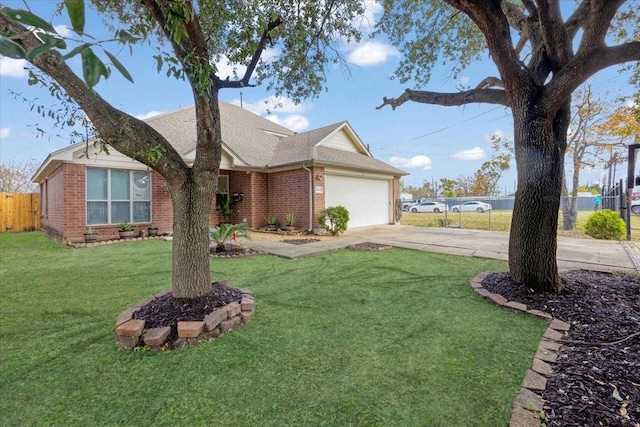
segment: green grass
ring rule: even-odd
[[[510,409],[546,325],[541,319],[497,309],[477,296],[469,288],[468,280],[481,270],[505,271],[503,262],[393,249],[381,253],[345,250],[293,261],[267,256],[212,261],[213,279],[228,279],[231,286],[251,288],[256,296],[256,311],[250,323],[225,336],[190,349],[162,352],[117,350],[113,330],[116,317],[123,310],[154,293],[168,288],[170,279],[170,243],[154,240],[75,250],[56,245],[40,233],[0,234],[0,341],[2,345],[0,364],[0,425],[84,426],[88,425],[247,426],[364,426],[492,426],[508,424]]]
[[[512,210],[492,210],[484,213],[467,212],[459,213],[447,212],[446,216],[450,224],[455,225],[462,225],[463,228],[484,230],[501,231],[509,231],[511,226],[512,214]],[[401,224],[406,225],[428,227],[442,227],[442,220],[446,218],[444,213],[419,213],[403,212],[401,220]],[[573,237],[588,237],[583,230],[589,217],[594,211],[578,211],[578,216],[576,230],[571,232],[562,230],[562,214],[560,211],[558,234]],[[640,215],[632,215],[631,220],[631,226],[632,230],[631,234],[632,240],[640,240]]]

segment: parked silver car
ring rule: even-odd
[[[439,202],[429,201],[424,201],[409,207],[409,211],[414,213],[421,212],[430,212],[437,213],[444,212],[448,210],[448,206],[444,204]]]
[[[482,213],[493,208],[490,204],[479,201],[468,201],[459,205],[455,205],[450,208],[454,212],[475,212]]]

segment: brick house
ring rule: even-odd
[[[318,215],[325,207],[343,205],[350,211],[349,227],[385,224],[396,220],[393,201],[399,198],[399,179],[407,173],[372,157],[366,146],[346,121],[301,133],[297,133],[237,106],[220,102],[223,147],[218,190],[219,197],[232,197],[235,214],[229,221],[236,223],[245,220],[251,228],[265,226],[267,216],[275,216],[280,224],[284,224],[287,213],[295,213],[295,227],[309,230],[318,229]],[[128,222],[145,229],[151,222],[163,233],[171,233],[173,221],[171,201],[162,177],[154,171],[112,149],[109,154],[101,153],[90,144],[78,143],[49,154],[32,179],[40,185],[42,229],[58,241],[81,239],[86,228],[90,226],[102,236],[116,235],[118,222]],[[194,161],[196,133],[194,106],[150,118],[145,121],[166,137],[189,165]],[[213,202],[210,219],[211,227],[219,224],[222,220]]]

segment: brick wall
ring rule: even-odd
[[[45,182],[44,189],[44,194],[41,194],[41,200],[46,203],[45,214],[41,219],[41,226],[44,231],[53,238],[58,241],[62,241],[64,234],[64,165],[61,165],[50,174]]]
[[[318,220],[320,213],[325,207],[325,183],[324,178],[321,180],[316,179],[320,174],[323,178],[325,174],[324,168],[314,167],[312,176],[314,180],[313,185],[313,210],[312,229],[317,230],[320,228]],[[316,192],[316,187],[322,187],[322,192],[320,193]]]
[[[309,172],[303,169],[297,169],[271,174],[268,177],[268,206],[269,210],[268,215],[277,216],[279,226],[285,225],[286,216],[288,212],[293,212],[295,216],[295,226],[302,229],[308,229],[309,223],[309,210],[308,206],[309,196]]]

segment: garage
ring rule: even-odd
[[[383,224],[388,224],[391,220],[391,199],[392,179],[387,177],[373,176],[368,177],[341,175],[333,173],[325,173],[325,207],[338,206],[343,206],[349,211],[350,219],[348,224],[349,228]]]

